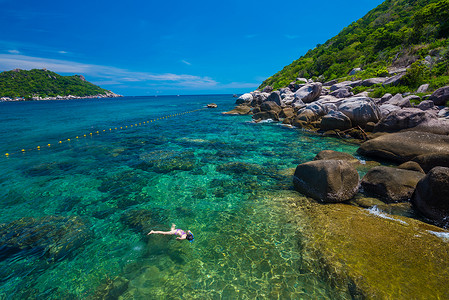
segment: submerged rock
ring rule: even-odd
[[[232,110],[227,112],[223,112],[222,114],[239,115],[246,115],[251,114],[252,108],[246,105],[239,105],[232,109]]]
[[[120,218],[120,222],[127,226],[136,232],[140,234],[145,234],[159,225],[163,224],[167,222],[166,218],[159,212],[147,210],[141,209],[143,210],[134,210],[128,211],[122,214]]]
[[[359,186],[359,175],[355,168],[348,162],[340,160],[317,160],[298,165],[293,176],[293,182],[296,190],[317,200],[324,202],[342,202],[350,199],[357,193]]]
[[[435,167],[423,178],[418,183],[415,191],[412,197],[412,202],[415,208],[425,216],[443,226],[449,226],[449,168],[445,167]]]
[[[92,237],[92,233],[89,228],[89,224],[83,219],[77,216],[71,217],[48,216],[40,218],[23,218],[4,224],[0,224],[0,260],[7,258],[11,256],[23,253],[24,256],[31,254],[57,260],[65,258],[77,249],[85,245]]]
[[[413,193],[417,183],[421,179],[425,176],[423,173],[414,171],[381,166],[371,169],[362,179],[361,184],[365,192],[379,196],[383,200],[388,203],[408,201]]]
[[[146,171],[151,170],[158,173],[167,173],[176,170],[189,171],[195,168],[197,162],[193,151],[166,151],[160,150],[142,154],[140,155],[141,163],[137,166],[138,168]]]

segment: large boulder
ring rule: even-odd
[[[352,123],[350,118],[343,113],[339,111],[334,111],[332,110],[326,115],[321,119],[320,128],[321,130],[325,131],[338,129],[339,130],[344,130],[352,128]]]
[[[396,132],[404,129],[408,129],[416,127],[419,125],[427,123],[432,119],[436,119],[436,115],[429,113],[431,112],[424,111],[418,108],[402,108],[404,109],[396,110],[391,112],[380,120],[375,126],[374,131],[381,132]]]
[[[261,111],[254,114],[252,118],[257,122],[264,120],[268,120],[279,121],[279,113],[273,110],[268,110],[270,111]]]
[[[242,105],[244,104],[236,106],[233,110],[226,112],[221,113],[223,114],[236,115],[247,115],[252,113],[252,108],[246,105]]]
[[[264,101],[260,106],[260,110],[263,111],[276,111],[274,112],[279,113],[282,109],[276,102],[272,101]]]
[[[401,94],[398,93],[387,101],[383,103],[397,106],[401,108],[407,107],[411,107],[412,106],[409,99],[407,98],[403,98]]]
[[[396,86],[402,83],[402,78],[405,74],[406,73],[401,73],[387,79],[387,80],[383,82],[383,86],[391,85],[392,86]]]
[[[391,112],[396,111],[402,109],[399,107],[394,105],[388,104],[382,104],[384,105],[380,105],[379,108],[381,114],[381,118],[385,117],[391,113]]]
[[[295,92],[295,96],[296,98],[301,100],[305,103],[309,103],[312,102],[318,98],[321,94],[322,88],[322,84],[318,82],[316,83],[308,84],[305,86],[299,89]]]
[[[441,106],[445,105],[446,102],[449,101],[449,86],[448,86],[437,89],[430,97],[429,100],[432,100],[437,106]]]
[[[354,95],[350,90],[348,87],[342,87],[330,93],[331,96],[338,98],[345,98],[352,97]]]
[[[350,118],[353,126],[357,126],[358,125],[363,127],[369,122],[378,122],[380,118],[380,110],[371,98],[367,97],[353,97],[342,101],[338,109],[341,112]]]
[[[418,163],[421,167],[426,173],[428,172],[435,167],[439,166],[444,167],[449,167],[449,152],[447,153],[428,153],[420,155],[414,158],[413,161],[414,162]]]
[[[418,183],[411,200],[414,207],[426,217],[439,223],[440,225],[447,226],[449,222],[449,168],[445,167],[435,167],[423,178]]]
[[[300,111],[297,116],[296,119],[302,121],[309,123],[318,120],[320,117],[321,116],[314,111],[310,109],[304,109]]]
[[[77,217],[47,216],[48,217],[36,218],[26,217],[4,224],[0,224],[0,260],[13,256],[22,255],[25,257],[30,254],[38,255],[40,257],[44,257],[49,259],[58,260],[65,258],[77,249],[86,245],[93,236],[88,223],[84,219]]]
[[[253,100],[253,95],[250,93],[246,93],[242,95],[236,100],[236,104],[238,105],[246,103],[250,104]]]
[[[413,131],[403,132],[383,135],[374,139],[364,142],[357,151],[359,154],[370,157],[373,157],[390,160],[395,162],[402,163],[411,160],[420,155],[431,153],[449,153],[449,137],[447,136],[423,132]]]
[[[360,161],[349,153],[336,151],[332,150],[321,150],[314,158],[314,160],[341,160],[346,161],[353,164],[360,164]]]
[[[281,104],[281,100],[280,91],[273,91],[265,101],[270,101],[275,103],[280,106]]]
[[[330,87],[330,91],[332,92],[337,90],[341,88],[346,88],[350,87],[352,88],[358,86],[360,86],[362,81],[360,80],[356,81],[345,81],[338,83],[334,84]]]
[[[382,166],[371,168],[371,170],[362,178],[361,184],[365,192],[378,196],[387,203],[407,201],[409,200],[419,180],[425,176],[423,173],[409,170],[388,167]]]
[[[340,160],[317,160],[298,165],[294,173],[293,182],[296,190],[320,201],[332,203],[345,201],[350,199],[357,193],[359,186],[359,175],[355,168],[348,162]]]
[[[388,78],[379,77],[377,78],[372,78],[364,80],[361,83],[362,86],[369,87],[377,84],[381,84],[385,82],[387,79]]]

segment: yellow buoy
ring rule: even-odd
[[[50,144],[46,145],[49,147],[52,145]]]
[[[76,136],[76,140],[77,139],[80,137]]]
[[[25,149],[20,150],[23,152],[25,152]]]
[[[4,154],[7,156],[9,156],[9,153]]]
[[[63,141],[59,141],[59,144],[63,143],[61,142]]]
[[[70,141],[70,139],[67,139],[67,141]]]
[[[99,134],[99,131],[96,131],[97,134]]]
[[[40,146],[37,146],[37,149],[40,150]]]

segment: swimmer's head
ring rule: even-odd
[[[186,235],[186,239],[191,242],[193,242],[194,238],[193,234],[189,231]]]

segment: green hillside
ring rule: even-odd
[[[109,91],[101,88],[85,80],[83,76],[79,75],[67,76],[62,76],[56,73],[44,69],[22,70],[15,69],[17,70],[7,71],[0,73],[0,97],[7,97],[12,98],[23,97],[27,99],[38,96],[43,97],[69,96],[68,95],[83,97],[84,96],[90,96],[109,93]]]
[[[324,82],[335,79],[344,79],[353,68],[362,68],[363,71],[350,78],[363,79],[374,77],[388,76],[388,71],[394,68],[402,68],[410,66],[401,86],[389,88],[399,91],[414,91],[420,84],[429,83],[431,90],[449,84],[449,0],[387,0],[371,11],[367,15],[345,28],[336,36],[306,53],[306,54],[267,79],[261,84],[260,88],[270,85],[276,89],[287,85],[298,77],[312,78]]]

